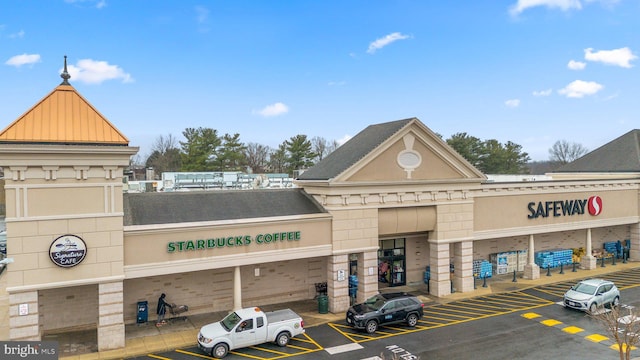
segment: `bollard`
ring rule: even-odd
[[[627,260],[626,262],[626,247],[624,251],[623,249],[623,264],[626,264]]]
[[[576,268],[576,264],[577,263],[573,262],[573,268],[572,272],[576,272],[577,271]]]
[[[483,278],[483,283],[482,287],[485,288],[487,287],[486,278],[486,272],[485,275]]]
[[[548,264],[547,269],[547,275],[545,276],[552,276],[550,271],[550,267]]]
[[[455,293],[454,285],[453,281],[450,281],[451,287],[451,292],[452,294]]]
[[[604,255],[602,256],[601,267],[605,267],[605,259]]]
[[[474,290],[478,289],[477,288],[476,283],[477,274],[474,274],[473,277]]]
[[[616,264],[616,257],[615,253],[612,257],[612,266],[615,266]]]
[[[560,263],[560,269],[559,274],[564,274],[563,267],[563,263]]]
[[[516,270],[514,270],[513,273],[513,277],[512,282],[517,282],[516,275]]]

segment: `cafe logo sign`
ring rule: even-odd
[[[85,257],[87,250],[86,245],[82,238],[75,235],[66,234],[59,237],[54,240],[50,247],[49,254],[52,262],[61,267],[68,268],[73,267],[81,263]]]

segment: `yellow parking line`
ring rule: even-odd
[[[232,354],[244,357],[255,359],[263,360],[263,358],[261,357],[256,356],[248,354],[238,352],[234,351],[229,351],[229,354]]]
[[[306,341],[315,345],[320,350],[324,348],[314,340],[311,338],[310,338],[306,333],[302,335],[308,340],[299,339],[301,338],[295,338],[298,339],[300,341]]]
[[[503,307],[486,304],[486,303],[483,299],[481,303],[478,303],[481,300],[470,300],[467,302],[476,303],[478,304],[474,304],[474,306],[484,307],[494,309],[502,310],[504,309]]]
[[[442,318],[435,316],[428,316],[429,319],[446,321],[450,321],[452,319],[448,318]],[[470,318],[468,317],[458,316],[456,315],[452,315],[450,316],[466,319]],[[447,314],[443,314],[442,312],[438,312],[437,314],[442,315],[449,315]],[[426,315],[426,312],[425,313]]]
[[[610,348],[614,350],[619,351],[620,347],[618,343],[611,345]],[[625,351],[626,353],[627,348],[627,344],[622,344],[623,351]],[[631,350],[636,350],[637,348],[635,346],[631,346]]]
[[[533,319],[539,317],[541,317],[542,316],[536,313],[524,313],[526,314],[522,314],[521,316],[528,319]]]
[[[459,312],[467,313],[475,315],[478,311],[492,313],[496,311],[483,309],[482,310],[475,308],[477,307],[469,306],[461,306],[450,304],[448,304],[447,307],[449,308],[453,307],[454,308],[459,308],[467,310],[469,309],[474,310],[476,310],[476,312],[468,311],[461,311]]]
[[[584,331],[584,329],[574,326],[569,326],[564,328],[561,330],[570,334],[576,334]]]
[[[169,358],[167,358],[159,356],[153,354],[149,354],[146,356],[153,358],[163,360],[172,360]]]
[[[280,355],[287,355],[287,353],[270,349],[264,348],[257,346],[251,346],[247,348],[249,348],[265,352],[274,353]]]
[[[196,353],[182,350],[181,349],[177,349],[173,351],[192,356],[199,357],[207,359],[211,359],[211,357]]]
[[[313,350],[317,350],[315,349],[311,349],[304,347],[299,346],[290,344],[289,345],[288,343],[287,348],[290,348],[304,351]]]
[[[541,321],[541,323],[547,326],[551,326],[549,327],[555,326],[563,323],[557,320],[552,319],[548,319],[546,320]]]
[[[584,337],[588,340],[598,343],[609,339],[608,337],[598,334],[591,334],[593,335],[586,336]]]

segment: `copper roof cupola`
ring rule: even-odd
[[[97,110],[72,87],[68,81],[71,77],[67,69],[67,55],[64,59],[64,69],[61,76],[63,80],[61,84],[17,119],[0,132],[0,143],[78,144],[91,145],[119,145],[128,146],[129,140]]]

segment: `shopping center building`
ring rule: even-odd
[[[69,84],[65,71],[62,83],[0,132],[0,165],[4,170],[4,193],[6,201],[7,256],[13,260],[6,268],[11,340],[39,340],[46,334],[72,329],[96,330],[99,350],[117,349],[125,346],[125,324],[137,322],[137,302],[148,301],[153,314],[156,299],[163,292],[174,303],[188,304],[192,314],[315,298],[319,284],[326,284],[329,312],[344,312],[352,301],[360,301],[388,286],[428,284],[431,295],[445,297],[454,292],[474,292],[475,260],[491,260],[495,254],[515,253],[516,268],[526,280],[539,278],[541,270],[534,255],[546,250],[584,248],[579,265],[586,270],[598,266],[591,252],[617,240],[630,246],[630,261],[640,260],[639,183],[640,175],[639,130],[630,131],[551,175],[553,180],[493,182],[458,154],[420,120],[413,118],[371,125],[295,180],[296,188],[272,190],[226,190],[144,193],[123,193],[123,173],[138,148]],[[358,279],[354,299],[350,298],[349,279]],[[381,263],[387,271],[380,275]]]

